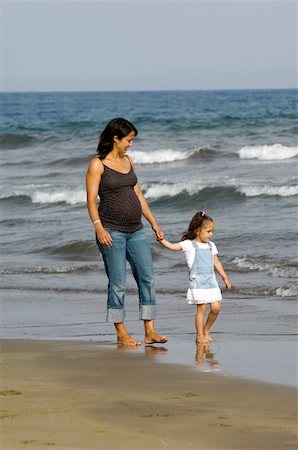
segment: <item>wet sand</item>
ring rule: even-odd
[[[212,373],[204,373],[182,365],[158,364],[153,357],[164,350],[149,346],[141,353],[131,349],[109,345],[103,346],[93,342],[26,340],[3,340],[1,346],[2,359],[1,380],[1,448],[6,450],[21,449],[41,449],[52,447],[56,449],[137,450],[157,449],[184,450],[252,450],[297,449],[297,392],[295,388],[245,380]]]

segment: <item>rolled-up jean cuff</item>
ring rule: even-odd
[[[139,316],[140,320],[154,320],[156,317],[157,311],[156,304],[152,305],[140,305],[139,308]]]
[[[125,309],[119,308],[108,308],[107,311],[106,321],[108,322],[119,323],[124,322],[125,316]]]

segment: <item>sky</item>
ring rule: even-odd
[[[239,0],[235,1],[215,0],[172,1],[168,0],[108,1],[70,1],[46,0],[30,1],[1,0],[1,38],[0,45],[1,55],[0,88],[2,92],[43,91],[108,91],[131,90],[162,90],[251,89],[297,88],[297,0]]]

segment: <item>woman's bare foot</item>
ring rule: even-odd
[[[165,343],[169,340],[164,336],[160,336],[154,331],[153,331],[149,333],[146,333],[145,338],[144,340],[145,344],[164,343]]]
[[[159,336],[154,327],[154,320],[144,320],[145,334],[144,342],[148,345],[158,343],[165,343],[169,340],[164,336]]]
[[[120,336],[118,334],[117,339],[117,344],[120,344],[126,346],[140,346],[141,344],[141,342],[134,339],[132,336],[128,335],[124,335]]]

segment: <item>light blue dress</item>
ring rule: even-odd
[[[195,258],[189,273],[189,287],[187,295],[188,304],[194,304],[211,303],[215,301],[222,301],[222,296],[216,278],[214,268],[212,248],[211,243],[208,241],[208,247],[204,248],[199,248],[197,244],[192,240],[192,244],[195,250]]]

